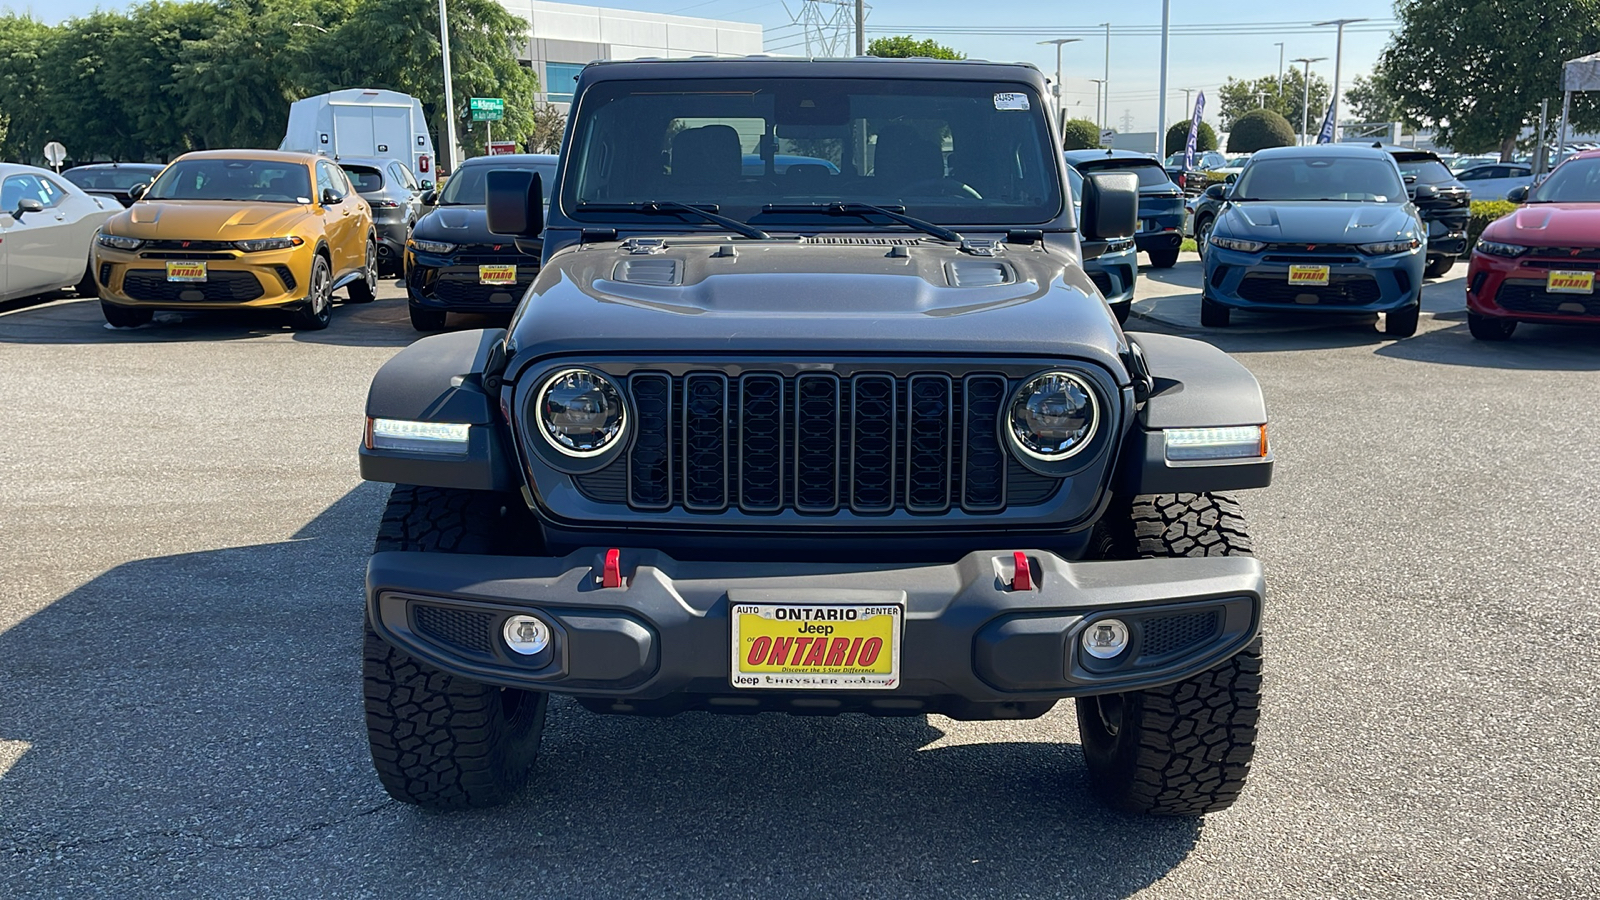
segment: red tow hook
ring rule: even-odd
[[[620,570],[620,550],[616,548],[611,548],[606,553],[600,585],[604,588],[615,588],[623,586],[623,582]]]
[[[1030,591],[1034,588],[1030,562],[1026,554],[1020,550],[1014,553],[1014,576],[1011,585],[1011,591]]]

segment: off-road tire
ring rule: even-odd
[[[366,722],[373,765],[386,791],[397,800],[429,808],[445,809],[494,806],[514,798],[526,783],[536,759],[546,717],[548,693],[505,689],[448,674],[412,657],[379,637],[368,620],[365,625],[363,674]],[[400,550],[453,553],[507,553],[516,550],[526,513],[514,495],[400,485],[393,490],[379,528],[375,551]]]
[[[447,312],[423,308],[413,303],[408,305],[408,310],[411,323],[415,330],[421,332],[432,332],[445,330]]]
[[[1426,277],[1439,278],[1446,276],[1450,272],[1457,261],[1457,257],[1451,256],[1437,257],[1426,264],[1424,273]]]
[[[301,306],[290,314],[289,326],[296,331],[309,331],[326,329],[331,322],[332,300],[332,280],[331,267],[327,258],[318,253],[314,258],[309,281],[307,298]]]
[[[1231,317],[1231,309],[1207,297],[1202,296],[1201,303],[1200,317],[1202,326],[1207,327],[1228,327]]]
[[[1165,249],[1148,251],[1150,263],[1154,268],[1165,269],[1174,267],[1179,258],[1180,248]]]
[[[1417,303],[1385,314],[1384,323],[1384,331],[1387,336],[1398,338],[1407,338],[1413,336],[1417,331],[1420,313],[1420,298]]]
[[[1259,637],[1237,655],[1214,668],[1175,684],[1139,691],[1077,699],[1076,708],[1083,751],[1094,789],[1109,805],[1128,812],[1192,817],[1226,809],[1236,801],[1247,779],[1256,741],[1261,691],[1262,644]],[[1217,494],[1171,494],[1134,497],[1119,521],[1101,531],[1105,556],[1139,558],[1253,555],[1241,508],[1232,498]]]
[[[1510,339],[1516,329],[1518,323],[1514,320],[1503,319],[1485,316],[1475,313],[1469,312],[1467,318],[1470,333],[1476,339],[1489,342],[1502,342]]]
[[[347,289],[347,297],[351,303],[369,303],[375,301],[378,276],[377,243],[374,236],[369,236],[366,245],[362,278],[350,283]]]
[[[147,308],[121,307],[101,299],[101,307],[103,315],[107,322],[114,327],[123,328],[135,328],[151,322],[154,314],[153,310]]]

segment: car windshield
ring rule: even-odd
[[[311,186],[308,166],[296,162],[244,159],[181,159],[169,166],[153,184],[144,197],[150,200],[195,200],[298,203],[311,203]]]
[[[123,168],[82,168],[68,170],[63,173],[63,177],[85,190],[97,190],[126,191],[137,185],[149,183],[160,171]]]
[[[358,193],[368,193],[382,191],[384,183],[382,175],[376,168],[368,166],[352,165],[341,165],[342,168]]]
[[[1529,198],[1529,202],[1591,202],[1600,201],[1600,158],[1582,158],[1567,161],[1558,166],[1544,182],[1532,192]]]
[[[1382,159],[1323,156],[1284,157],[1256,158],[1243,170],[1231,196],[1235,201],[1347,201],[1389,203],[1405,202],[1407,192],[1393,164]]]
[[[536,171],[540,174],[544,202],[548,205],[555,172],[554,164],[507,164],[482,163],[474,165],[464,165],[449,178],[439,198],[439,205],[470,205],[481,206],[486,204],[486,175],[491,171],[515,169]]]
[[[580,221],[660,214],[627,206],[675,202],[696,204],[743,221],[759,219],[763,228],[782,221],[815,226],[818,212],[845,201],[898,208],[912,216],[947,224],[1017,224],[1050,222],[1063,211],[1058,160],[1054,159],[1042,100],[1028,85],[1002,82],[876,79],[756,79],[599,82],[586,91],[572,140],[561,204]]]
[[[1397,164],[1403,176],[1415,176],[1415,184],[1445,184],[1453,180],[1452,174],[1442,162],[1428,157],[1416,157],[1412,158],[1397,158]]]

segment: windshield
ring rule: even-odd
[[[1416,184],[1444,184],[1453,181],[1453,175],[1442,162],[1429,158],[1414,158],[1410,159],[1400,158],[1396,162],[1403,176],[1415,176]]]
[[[356,191],[364,194],[383,190],[383,178],[380,172],[374,167],[355,165],[341,165]]]
[[[62,176],[85,190],[99,190],[126,191],[137,185],[149,183],[159,172],[159,168],[152,170],[140,170],[124,168],[93,169],[85,168],[68,170]]]
[[[311,203],[310,169],[302,163],[244,159],[192,159],[177,161],[170,165],[152,185],[144,199],[155,200],[203,200],[253,202]]]
[[[617,207],[656,201],[712,205],[723,215],[769,227],[780,221],[815,227],[818,218],[805,210],[845,202],[901,207],[909,215],[949,224],[1016,224],[1049,222],[1062,212],[1060,177],[1040,99],[1026,84],[936,80],[759,79],[598,82],[582,96],[561,201],[568,213],[583,221],[647,215]],[[584,204],[604,205],[606,210],[584,210]],[[768,204],[786,209],[763,212]]]
[[[1552,173],[1530,196],[1530,202],[1591,202],[1600,201],[1600,158],[1571,159],[1559,165]]]
[[[486,176],[488,172],[498,170],[532,170],[540,173],[544,203],[548,205],[555,172],[554,164],[501,164],[486,163],[475,165],[463,165],[449,179],[439,198],[439,205],[474,205],[481,206],[486,204]]]
[[[1244,169],[1230,198],[1236,201],[1348,201],[1390,203],[1405,202],[1407,192],[1393,164],[1385,159],[1338,157],[1295,156],[1255,159]]]

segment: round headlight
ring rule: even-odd
[[[556,372],[545,382],[536,403],[541,432],[549,443],[562,453],[574,457],[590,457],[600,454],[612,446],[622,434],[626,423],[625,407],[619,390],[601,374],[586,369],[567,369]]]
[[[1031,378],[1013,397],[1006,418],[1007,428],[1015,446],[1028,455],[1041,460],[1058,461],[1078,453],[1090,442],[1098,425],[1098,405],[1095,393],[1083,378],[1066,372],[1049,372]]]

